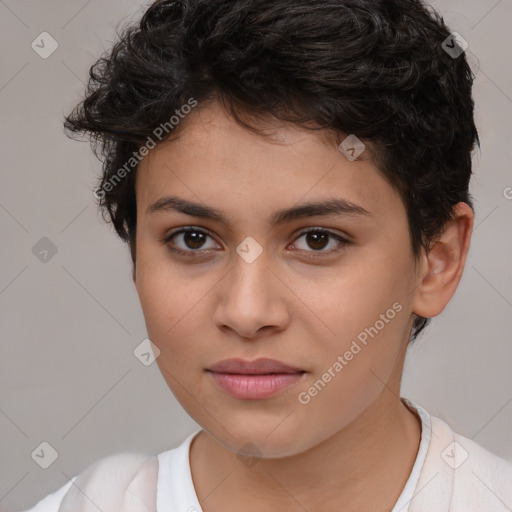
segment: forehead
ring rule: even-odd
[[[255,134],[241,126],[217,103],[199,108],[184,119],[177,136],[158,145],[139,164],[136,187],[138,208],[144,210],[167,194],[176,195],[209,205],[214,205],[225,211],[235,206],[239,209],[255,204],[261,205],[260,210],[274,210],[284,206],[336,196],[358,205],[373,213],[404,214],[401,198],[378,170],[371,159],[363,153],[364,159],[351,162],[340,152],[333,135],[323,129],[315,131],[277,121],[264,125],[266,136]]]

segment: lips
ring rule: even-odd
[[[231,359],[220,361],[207,369],[216,385],[222,390],[233,397],[239,399],[260,400],[273,396],[295,384],[307,372],[296,367],[288,365],[276,360],[263,358],[252,361],[247,361],[240,359]]]
[[[293,366],[287,365],[279,361],[265,358],[261,358],[253,361],[247,361],[240,359],[229,359],[221,361],[212,366],[207,370],[217,373],[247,375],[256,375],[292,373],[300,373],[305,371]]]

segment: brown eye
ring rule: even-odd
[[[306,242],[311,249],[318,250],[324,249],[328,245],[329,239],[329,235],[322,232],[310,232],[305,235],[306,237]]]
[[[323,229],[314,228],[300,234],[296,240],[304,239],[305,244],[297,244],[297,240],[294,244],[299,250],[309,252],[318,252],[322,254],[329,254],[338,250],[339,250],[350,243],[349,241],[337,234]],[[323,250],[327,248],[329,250]]]
[[[183,240],[185,244],[188,248],[195,249],[199,249],[204,244],[206,236],[202,232],[194,231],[188,231],[183,234]]]
[[[191,253],[203,251],[220,247],[213,240],[210,234],[205,231],[198,228],[188,227],[172,232],[164,241],[172,252],[193,254]],[[210,245],[208,245],[208,239],[211,239]]]

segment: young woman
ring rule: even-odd
[[[178,447],[151,457],[127,453],[101,460],[34,507],[33,511],[106,511],[210,512],[311,511],[474,512],[512,510],[512,465],[452,430],[445,422],[399,394],[406,348],[433,317],[441,313],[457,289],[468,254],[474,218],[469,188],[472,149],[477,141],[471,92],[472,78],[460,40],[448,30],[441,18],[417,0],[161,0],[150,5],[139,25],[126,29],[109,54],[92,67],[87,95],[65,122],[70,132],[84,133],[100,144],[104,172],[95,194],[121,238],[130,244],[134,278],[157,363],[173,394],[201,428]]]

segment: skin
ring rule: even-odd
[[[440,314],[453,295],[463,272],[473,224],[473,211],[463,202],[454,207],[454,216],[429,252],[415,260],[411,251],[406,212],[400,197],[365,154],[351,163],[327,135],[273,121],[271,138],[260,137],[239,126],[216,102],[188,114],[178,138],[155,147],[139,166],[136,184],[137,210],[136,260],[134,279],[151,341],[161,350],[156,362],[172,392],[191,417],[203,428],[190,447],[191,469],[195,488],[204,511],[338,511],[386,511],[392,508],[407,481],[419,447],[421,422],[400,400],[400,381],[414,313],[427,317]],[[306,370],[299,383],[265,400],[236,400],[216,386],[206,368],[231,356],[251,360],[265,356]],[[271,227],[268,220],[276,210],[333,197],[342,198],[366,209],[370,216],[342,215],[307,217]],[[299,403],[298,394],[308,390],[349,348],[360,332],[373,325],[396,301],[403,307],[308,404]],[[230,225],[169,210],[151,212],[149,206],[169,194],[220,210]],[[237,254],[236,249],[248,235],[262,247],[262,253],[250,264]],[[324,228],[352,242],[344,246],[331,236],[321,243],[301,233],[308,228]],[[170,231],[190,225],[210,233],[198,242],[181,234],[164,243]],[[257,457],[251,461],[240,456],[252,453],[246,442],[257,447]],[[168,248],[176,247],[194,254],[180,257]]]

